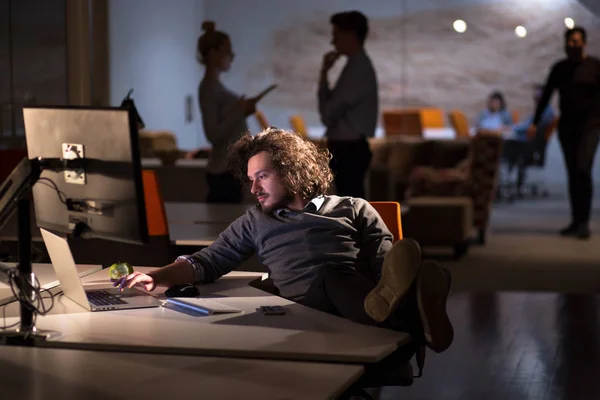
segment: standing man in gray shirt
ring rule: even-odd
[[[146,274],[135,272],[115,284],[123,288],[138,285],[152,291],[157,285],[166,286],[188,283],[209,283],[228,273],[256,253],[261,262],[268,267],[274,285],[279,295],[309,307],[365,324],[374,325],[411,333],[417,342],[439,353],[448,348],[453,340],[453,330],[446,311],[446,301],[450,285],[449,272],[432,261],[421,262],[420,247],[411,239],[398,240],[392,245],[392,236],[379,215],[367,201],[357,198],[325,195],[332,180],[328,150],[321,150],[309,141],[292,132],[270,128],[254,136],[245,133],[231,148],[228,159],[230,168],[249,183],[259,203],[231,224],[212,245],[188,256],[182,256],[174,263]]]
[[[333,27],[332,43],[336,50],[324,55],[320,76],[318,95],[319,111],[322,123],[326,126],[325,134],[329,151],[332,155],[331,166],[334,173],[334,179],[337,195],[365,198],[365,179],[372,157],[367,138],[374,137],[378,115],[378,87],[376,74],[370,59],[364,50],[364,43],[368,33],[368,19],[358,11],[335,13],[330,20]],[[347,62],[335,86],[331,89],[328,80],[328,72],[341,55],[347,56]]]

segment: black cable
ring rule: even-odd
[[[61,191],[56,184],[56,183],[49,178],[43,177],[42,177],[38,179],[36,183],[41,183],[45,185],[46,186],[53,188],[57,193],[59,199],[62,203],[66,205],[67,203],[67,198],[64,192]],[[51,185],[50,185],[44,182],[50,182]]]
[[[34,281],[33,283],[26,279],[22,279],[15,270],[8,273],[9,285],[14,296],[18,301],[22,305],[34,313],[32,327],[34,326],[38,315],[46,315],[51,311],[54,305],[54,294],[48,289],[42,289],[38,278],[34,276]],[[20,322],[13,324],[7,326],[5,322],[5,310],[6,304],[2,307],[4,323],[3,326],[0,326],[0,330],[4,330],[12,328],[18,325]],[[30,298],[24,294],[30,291],[35,295]],[[46,300],[50,300],[50,304],[48,306]],[[32,333],[27,331],[26,336]],[[48,293],[48,297],[44,295]]]

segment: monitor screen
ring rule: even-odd
[[[135,119],[131,110],[119,108],[51,107],[35,107],[23,108],[28,158],[57,159],[83,159],[83,169],[56,172],[51,170],[43,170],[33,189],[33,195],[37,226],[56,232],[71,234],[85,238],[97,238],[130,243],[144,244],[148,242],[148,237],[141,169],[138,135]]]

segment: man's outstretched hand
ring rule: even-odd
[[[139,286],[143,287],[147,291],[153,291],[156,287],[155,279],[151,276],[138,271],[121,278],[115,282],[114,282],[113,286],[118,287],[120,291],[125,290],[123,289],[131,288],[135,286]]]

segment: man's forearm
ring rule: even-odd
[[[195,283],[195,274],[192,266],[187,260],[180,260],[164,267],[154,270],[148,274],[153,277],[156,286],[172,286],[178,284]]]

